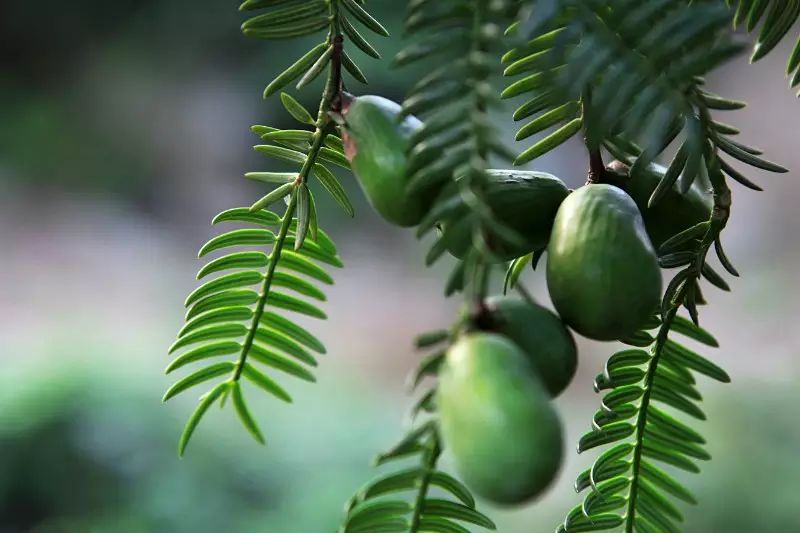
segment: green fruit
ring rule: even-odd
[[[557,396],[568,386],[574,376],[577,366],[577,352],[574,339],[559,317],[546,308],[520,299],[499,296],[486,300],[489,311],[489,329],[506,337],[516,344],[531,363],[541,378],[551,397]]]
[[[497,222],[515,231],[523,238],[524,243],[519,244],[507,239],[493,231],[489,231],[486,238],[492,252],[502,260],[510,260],[544,248],[549,238],[553,220],[560,204],[570,192],[561,180],[549,174],[537,172],[492,169],[487,171],[489,180],[487,192],[487,202],[497,218]],[[465,205],[441,223],[442,234],[447,250],[456,257],[462,259],[472,247],[474,234],[479,218]],[[449,195],[458,194],[457,187],[450,187],[443,193]]]
[[[428,190],[413,194],[408,192],[407,153],[410,136],[421,129],[423,125],[417,118],[410,116],[400,119],[401,106],[393,101],[374,95],[368,95],[346,100],[342,113],[344,124],[342,128],[345,154],[360,185],[371,205],[387,221],[402,226],[412,226],[418,224],[433,202],[439,190]]]
[[[437,403],[443,440],[446,448],[452,452],[457,469],[469,487],[482,497],[501,504],[519,503],[539,495],[555,478],[562,460],[562,432],[559,420],[540,381],[526,358],[512,342],[497,334],[473,333],[463,337],[450,348],[440,378],[437,394]]]
[[[677,186],[673,186],[653,207],[648,207],[649,200],[657,185],[666,172],[666,168],[659,165],[651,165],[646,170],[625,182],[624,188],[633,199],[641,211],[644,222],[654,247],[658,249],[667,239],[701,222],[709,220],[713,204],[713,199],[710,193],[704,192],[696,181],[683,195],[678,191]]]
[[[631,198],[619,188],[605,184],[585,185],[571,194],[562,204],[557,214],[548,248],[547,283],[552,301],[564,322],[583,335],[597,340],[609,340],[625,338],[639,329],[653,313],[659,301],[661,289],[661,275],[656,255],[647,233],[638,208]]]

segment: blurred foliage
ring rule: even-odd
[[[386,445],[392,437],[377,430],[384,425],[389,432],[395,423],[377,423],[383,411],[377,405],[369,417],[344,433],[336,431],[336,418],[362,400],[322,390],[316,404],[326,411],[306,413],[304,420],[315,420],[314,425],[289,417],[273,421],[285,432],[260,454],[228,416],[212,417],[204,431],[217,433],[217,439],[198,439],[192,453],[178,461],[173,447],[183,406],[171,412],[152,400],[158,396],[157,384],[146,384],[139,374],[122,364],[114,371],[88,365],[33,367],[22,373],[6,373],[0,381],[0,533],[101,533],[253,531],[302,533],[332,530],[341,518],[342,502],[370,470],[364,459],[370,449]],[[795,413],[787,408],[795,394],[788,388],[766,391],[746,389],[739,396],[712,398],[715,414],[707,430],[716,467],[694,480],[692,488],[707,504],[689,510],[694,533],[770,533],[798,531],[795,484],[800,474],[795,445],[800,439]],[[500,531],[530,531],[531,521],[521,513],[500,513]],[[569,500],[565,493],[561,502],[548,499],[546,513],[557,513]],[[757,425],[762,431],[747,431]]]
[[[174,452],[179,415],[153,401],[158,395],[157,384],[149,385],[131,369],[108,371],[98,365],[31,369],[38,377],[4,374],[0,403],[0,533],[157,532],[324,531],[339,520],[343,496],[357,484],[368,466],[362,462],[373,442],[358,433],[339,436],[336,463],[331,465],[325,455],[329,440],[320,438],[326,424],[305,425],[286,419],[277,422],[305,444],[293,447],[276,440],[267,451],[251,443],[234,424],[223,423],[226,417],[213,418],[204,431],[217,433],[217,438],[195,443],[192,455],[179,461]],[[316,461],[328,461],[324,477],[304,475]],[[313,501],[313,514],[300,509]],[[330,412],[313,417],[336,419]]]
[[[37,2],[12,1],[4,4],[0,24],[0,114],[4,121],[0,133],[0,180],[14,180],[18,186],[44,191],[100,192],[140,204],[153,204],[154,186],[176,171],[168,159],[191,160],[196,153],[187,127],[213,129],[213,116],[196,116],[189,125],[180,123],[192,109],[176,111],[175,105],[184,105],[198,95],[237,86],[247,87],[247,98],[238,103],[250,117],[242,130],[242,154],[249,143],[247,126],[263,121],[263,115],[275,116],[270,125],[281,127],[293,124],[274,101],[262,102],[259,95],[266,82],[309,46],[308,38],[270,44],[245,39],[238,28],[244,19],[232,2],[168,2],[164,0],[125,0],[118,2],[83,0],[66,4],[52,0]],[[370,81],[369,91],[400,99],[405,88],[386,62],[371,61],[364,70]],[[398,27],[401,13],[383,1],[374,11],[394,29]],[[304,104],[317,103],[319,88],[317,83],[306,88],[298,97]],[[401,43],[396,40],[381,47],[383,58],[392,57]],[[162,142],[167,137],[185,152],[177,154]],[[224,102],[221,92],[216,97],[218,106]],[[221,86],[214,87],[209,80],[219,80]]]

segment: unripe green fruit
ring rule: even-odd
[[[496,216],[497,222],[518,233],[525,240],[521,245],[507,239],[491,231],[485,236],[493,253],[501,260],[510,260],[544,248],[548,241],[554,218],[559,206],[570,192],[563,182],[554,176],[545,173],[524,171],[491,169],[487,171],[489,183],[486,193],[486,200],[492,211]],[[461,260],[472,247],[474,232],[479,219],[465,206],[441,222],[442,237],[449,252]],[[457,194],[457,187],[449,187],[444,194]]]
[[[457,469],[467,485],[482,497],[501,504],[521,503],[542,493],[557,475],[562,459],[562,428],[541,381],[536,376],[529,362],[517,346],[498,334],[473,333],[462,337],[449,350],[441,373],[437,394],[437,403],[443,440],[446,448],[452,452]]]
[[[648,207],[649,200],[657,185],[666,172],[666,168],[659,165],[651,165],[635,177],[627,179],[623,187],[640,209],[647,231],[656,250],[669,238],[701,222],[709,220],[714,200],[709,192],[704,192],[696,181],[683,195],[679,192],[676,185],[666,192],[662,198],[652,207]],[[628,170],[624,164],[615,161],[608,168],[613,171],[626,176]]]
[[[346,99],[342,110],[343,124],[342,129],[345,154],[360,185],[371,205],[387,221],[402,226],[413,226],[419,223],[430,207],[439,189],[408,193],[407,152],[411,135],[422,128],[423,123],[411,115],[400,119],[401,105],[380,96],[368,95]]]
[[[503,335],[516,344],[531,363],[541,378],[551,397],[557,396],[568,386],[575,374],[577,367],[577,351],[572,335],[562,322],[560,318],[549,310],[539,305],[512,297],[497,296],[487,300],[486,304],[489,309],[488,327],[492,331]]]
[[[571,194],[562,204],[556,217],[548,249],[547,282],[552,301],[565,323],[584,336],[599,340],[612,340],[627,337],[642,327],[657,307],[661,290],[661,275],[656,255],[647,233],[639,210],[631,198],[619,188],[605,184],[585,185]]]

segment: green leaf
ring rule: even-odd
[[[579,492],[588,486],[593,485],[611,478],[621,473],[613,473],[614,469],[607,471],[605,475],[598,475],[602,472],[610,465],[614,465],[633,452],[633,445],[629,443],[620,443],[602,453],[595,461],[591,468],[587,471],[585,484],[580,482],[580,476],[576,482],[576,491]]]
[[[598,378],[602,377],[607,381],[608,387],[601,387],[599,382],[595,385],[596,392],[598,392],[604,388],[614,388],[639,383],[644,377],[645,373],[642,369],[634,367],[624,367],[616,369],[605,374],[600,374]]]
[[[205,341],[209,340],[226,339],[233,339],[243,336],[247,333],[248,329],[244,324],[238,323],[224,323],[207,326],[196,330],[181,337],[172,344],[167,353],[171,354],[183,347]]]
[[[264,90],[264,98],[266,98],[287,85],[293,81],[311,66],[324,52],[329,45],[326,43],[320,43],[313,48],[274,79]]]
[[[575,517],[573,520],[568,522],[568,529],[564,529],[559,531],[567,531],[570,533],[579,533],[614,529],[620,526],[623,522],[623,518],[615,514],[602,514],[594,515],[590,518],[585,517],[581,512],[580,515]],[[580,507],[577,508],[580,512]]]
[[[322,342],[313,335],[303,328],[290,320],[280,315],[267,311],[261,315],[261,323],[282,333],[288,337],[321,354],[326,353],[326,349]]]
[[[627,349],[613,354],[606,363],[606,372],[610,374],[616,370],[631,366],[639,366],[645,364],[651,359],[651,355],[646,352],[646,351],[638,349]]]
[[[447,500],[431,498],[425,500],[422,506],[422,515],[437,516],[445,518],[450,518],[470,523],[492,530],[496,529],[494,522],[483,514],[465,505]]]
[[[216,308],[245,305],[250,305],[258,301],[259,297],[258,293],[250,289],[231,289],[205,297],[190,307],[186,314],[186,321],[202,313]]]
[[[717,146],[723,151],[732,157],[757,168],[778,173],[785,173],[789,171],[785,167],[761,158],[743,149],[743,147],[727,139],[723,136],[717,136]],[[722,165],[721,160],[719,165]]]
[[[659,254],[662,255],[678,250],[688,243],[694,240],[700,239],[704,236],[708,229],[709,223],[705,221],[688,228],[663,242],[659,248]]]
[[[268,263],[268,256],[262,252],[252,251],[247,252],[237,252],[220,257],[211,261],[201,268],[196,277],[199,280],[210,274],[226,270],[235,269],[252,269],[265,267]]]
[[[272,277],[272,285],[288,288],[292,289],[300,294],[314,298],[320,301],[325,301],[326,297],[324,293],[313,284],[304,279],[287,272],[275,271]]]
[[[327,316],[323,311],[311,304],[287,294],[271,291],[267,298],[267,304],[279,308],[317,318],[326,320]]]
[[[328,162],[349,170],[350,166],[349,162],[343,154],[335,150],[325,147],[319,149],[318,158],[322,161]]]
[[[243,34],[248,37],[260,39],[284,39],[300,37],[315,33],[330,26],[330,21],[328,16],[317,16],[285,24],[264,26],[247,28],[243,29]]]
[[[218,235],[210,240],[203,246],[199,252],[198,257],[202,257],[212,252],[223,248],[236,246],[267,245],[275,242],[275,236],[272,231],[265,229],[251,229],[247,228],[234,230]]]
[[[298,174],[289,172],[249,172],[245,174],[245,178],[266,183],[281,185],[295,180]]]
[[[325,68],[329,62],[334,49],[333,45],[329,45],[326,49],[305,73],[301,78],[296,85],[296,89],[300,90],[301,89],[313,81]]]
[[[527,138],[548,128],[563,122],[574,119],[580,116],[581,110],[580,103],[571,100],[570,102],[544,113],[524,126],[517,132],[515,140],[519,141]]]
[[[351,508],[363,501],[395,492],[410,490],[416,488],[418,482],[424,474],[424,469],[417,467],[413,467],[383,476],[369,483],[359,491],[354,499],[351,503]]]
[[[441,351],[425,357],[420,363],[417,368],[409,377],[409,388],[412,390],[416,388],[425,377],[437,375],[445,358],[445,352]]]
[[[735,110],[742,109],[747,106],[746,102],[725,98],[715,94],[701,91],[702,98],[707,107],[714,110]]]
[[[279,146],[265,145],[254,145],[254,150],[258,153],[291,162],[300,163],[300,164],[304,163],[307,157],[304,153]],[[284,186],[278,187],[283,189]]]
[[[705,420],[706,416],[702,410],[693,402],[678,393],[671,390],[655,382],[652,387],[651,398],[681,411],[691,416],[700,420]]]
[[[318,237],[319,230],[318,217],[315,201],[313,194],[310,189],[306,188],[309,204],[309,230],[311,234],[311,240],[316,241]],[[311,249],[307,246],[303,246],[302,249]],[[337,266],[343,266],[339,260]]]
[[[408,502],[396,500],[398,501],[367,501],[360,504],[351,511],[346,524],[344,528],[345,532],[357,531],[353,528],[366,524],[373,524],[376,519],[382,520],[407,514],[411,511],[411,506]]]
[[[730,376],[722,369],[714,363],[694,352],[673,341],[668,340],[664,345],[665,356],[673,358],[679,363],[689,368],[723,383],[730,383]]]
[[[521,153],[514,162],[515,166],[522,165],[554,149],[562,144],[579,132],[582,126],[582,118],[576,118],[541,140]]]
[[[258,370],[249,363],[244,363],[242,370],[242,375],[254,384],[270,394],[288,403],[292,401],[291,396],[273,380],[263,373]]]
[[[722,159],[718,159],[721,170],[737,182],[750,189],[756,191],[764,191],[761,187],[750,180]]]
[[[683,441],[659,429],[659,426],[653,425],[647,425],[645,432],[645,437],[649,442],[659,444],[674,451],[695,459],[702,460],[711,460],[710,454],[699,445],[689,442]]]
[[[590,449],[626,438],[633,434],[635,427],[627,422],[618,422],[605,426],[601,431],[592,431],[584,435],[580,440],[578,446],[578,454]]]
[[[162,401],[164,402],[192,387],[210,380],[217,377],[227,374],[233,371],[236,366],[234,362],[227,361],[210,365],[200,369],[178,381],[169,388],[164,395]]]
[[[297,190],[297,204],[296,208],[297,218],[297,231],[295,237],[294,248],[296,252],[302,247],[309,229],[311,215],[310,211],[309,192],[305,183],[301,183]]]
[[[704,278],[710,282],[711,284],[724,291],[728,292],[730,291],[730,287],[726,281],[707,263],[704,263],[701,269],[701,272]]]
[[[635,385],[629,385],[627,386],[619,387],[604,396],[602,402],[602,406],[606,409],[612,411],[618,406],[638,400],[644,392],[644,390],[641,386]]]
[[[720,262],[728,273],[736,277],[739,277],[739,273],[733,265],[727,256],[722,246],[721,240],[719,236],[714,241],[715,250]]]
[[[185,352],[173,360],[166,369],[164,373],[168,374],[177,369],[190,363],[209,358],[239,353],[243,347],[240,343],[232,341],[222,341],[203,345],[192,349]]]
[[[469,530],[460,525],[445,518],[432,516],[430,517],[424,517],[419,521],[420,531],[438,533],[470,533]]]
[[[342,267],[343,264],[338,256],[309,239],[306,239],[297,253],[303,256],[337,267]],[[291,234],[286,237],[285,244],[293,249],[297,238]],[[309,221],[309,229],[313,228],[313,217]],[[311,204],[311,195],[309,195],[309,207]],[[310,216],[314,213],[311,211]],[[319,237],[319,229],[317,232]]]
[[[279,349],[291,356],[311,366],[317,366],[317,362],[315,358],[297,343],[282,333],[264,324],[256,329],[255,338],[261,342]]]
[[[350,73],[355,79],[361,83],[365,84],[369,83],[366,77],[358,66],[346,52],[342,52],[342,64],[346,71]]]
[[[256,441],[262,444],[266,442],[255,420],[252,416],[247,406],[242,393],[239,381],[232,383],[231,397],[236,412],[241,422]]]
[[[655,340],[653,336],[648,333],[644,331],[638,331],[620,340],[622,342],[629,345],[640,347],[646,347],[651,345]]]
[[[648,424],[652,424],[657,427],[662,431],[672,435],[676,438],[685,441],[703,444],[707,441],[698,433],[670,415],[654,406],[650,405],[648,408]]]
[[[283,249],[280,256],[279,267],[291,270],[301,273],[326,284],[333,284],[333,280],[325,270],[308,259],[297,253]]]
[[[267,349],[262,347],[253,342],[247,356],[253,360],[308,382],[315,383],[316,379],[312,373],[307,369],[299,364]]]
[[[387,37],[389,36],[389,32],[363,8],[354,0],[341,0],[345,8],[360,22],[366,27],[375,33],[382,36]]]
[[[421,438],[435,431],[435,424],[432,420],[420,425],[408,433],[401,441],[388,451],[381,454],[375,460],[376,466],[383,464],[394,459],[401,458],[419,452],[423,449],[420,443]]]
[[[457,498],[465,505],[471,508],[475,508],[475,501],[467,487],[455,478],[444,472],[440,471],[435,471],[430,474],[430,483],[448,492]]]
[[[221,222],[243,222],[256,224],[264,226],[275,226],[279,225],[281,221],[281,217],[272,211],[264,210],[256,212],[252,212],[249,208],[243,207],[226,210],[220,213],[212,220],[212,226]]]
[[[197,407],[190,417],[185,426],[179,440],[178,451],[179,457],[183,455],[191,437],[200,421],[208,409],[229,386],[229,382],[222,382],[216,386],[210,391],[202,397]]]
[[[290,182],[279,186],[253,204],[250,208],[251,211],[256,212],[268,207],[292,193],[296,186],[294,182]],[[253,232],[258,230],[249,230]]]
[[[307,150],[310,144],[313,142],[314,132],[307,130],[275,130],[261,135],[261,140],[274,141],[278,143],[283,142],[289,147],[297,145],[302,147],[303,150]],[[266,174],[287,175],[292,176],[292,173],[263,173]],[[249,173],[252,174],[260,174],[258,173]]]
[[[533,256],[533,252],[513,260],[507,269],[504,281],[503,293],[507,294],[509,290],[515,287],[522,272],[527,265],[531,263]]]
[[[596,431],[602,432],[603,429],[608,426],[613,426],[614,424],[631,418],[639,412],[638,407],[632,404],[621,404],[612,411],[608,410],[600,410],[596,412],[593,418],[593,425]]]
[[[656,486],[678,498],[690,504],[696,505],[697,501],[690,491],[684,487],[671,476],[662,470],[645,460],[640,461],[640,474],[644,480],[646,479]]]
[[[310,113],[292,96],[285,92],[280,93],[280,99],[284,107],[289,113],[293,117],[298,121],[305,124],[314,125],[315,121]]]
[[[380,55],[377,51],[357,30],[349,21],[346,17],[340,17],[341,26],[344,32],[356,46],[366,54],[377,59],[381,59]]]
[[[184,305],[186,307],[209,295],[223,291],[227,289],[251,286],[262,282],[264,277],[260,272],[250,271],[245,271],[241,272],[233,272],[216,278],[203,284],[193,291],[185,300]]]
[[[253,10],[276,6],[283,4],[287,4],[295,0],[246,0],[239,6],[239,10],[242,11]]]
[[[242,30],[262,29],[294,23],[307,20],[309,18],[326,12],[328,8],[326,0],[306,0],[299,4],[292,4],[287,7],[270,11],[264,14],[253,17],[245,21],[242,26]]]
[[[428,332],[418,335],[414,340],[414,346],[418,349],[427,348],[447,341],[450,337],[450,331],[442,329]]]
[[[177,338],[179,338],[205,326],[218,323],[249,320],[253,315],[253,310],[248,307],[242,306],[235,306],[233,307],[225,307],[212,310],[201,314],[188,321],[180,331]]]

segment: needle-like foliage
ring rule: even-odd
[[[735,9],[734,26],[744,28],[749,32],[757,32],[757,37],[750,60],[756,62],[768,54],[789,35],[794,25],[800,17],[800,1],[794,0],[726,0],[727,4]],[[790,87],[797,87],[800,83],[800,36],[798,36],[796,42],[787,62],[786,72],[790,79]]]
[[[649,150],[658,154],[682,123],[694,118],[693,89],[697,79],[738,53],[743,46],[732,41],[729,30],[730,11],[719,2],[694,3],[688,6],[677,2],[644,2],[629,0],[615,0],[610,2],[569,0],[558,2],[535,0],[530,19],[509,29],[510,34],[521,42],[503,56],[505,75],[517,77],[502,93],[504,98],[526,97],[513,116],[516,121],[528,120],[517,133],[518,141],[545,131],[550,132],[516,157],[516,164],[526,163],[556,148],[572,136],[582,131],[590,144],[595,146],[616,133],[623,132],[630,138],[641,139]],[[703,152],[702,137],[690,137],[688,146],[694,155]],[[533,32],[525,32],[528,25],[533,25]]]
[[[285,110],[302,125],[297,129],[284,130],[262,125],[251,128],[265,142],[254,147],[256,152],[296,167],[294,171],[263,171],[247,173],[247,177],[276,187],[250,206],[222,211],[212,223],[237,223],[244,226],[216,235],[201,248],[199,256],[217,255],[198,272],[198,279],[207,280],[187,297],[187,321],[169,352],[180,352],[167,368],[168,373],[201,361],[203,366],[177,381],[164,395],[165,401],[199,384],[219,380],[201,399],[180,437],[178,452],[182,455],[200,420],[215,402],[224,403],[228,397],[244,427],[260,442],[266,441],[255,418],[249,409],[243,392],[244,382],[288,403],[292,398],[272,376],[275,371],[306,381],[316,381],[311,371],[325,348],[318,338],[285,314],[303,315],[321,320],[327,317],[318,304],[326,299],[323,287],[334,283],[328,268],[343,266],[332,240],[320,227],[309,181],[314,177],[348,215],[353,216],[353,207],[330,165],[350,169],[343,147],[328,114],[344,84],[342,69],[364,84],[366,78],[344,49],[344,34],[350,37],[357,47],[377,58],[375,49],[356,27],[383,36],[389,33],[364,9],[362,0],[246,0],[240,7],[241,11],[266,10],[243,23],[244,35],[261,39],[284,39],[325,32],[324,40],[279,74],[264,90],[265,98],[296,80],[297,89],[305,87],[327,69],[328,73],[316,118],[287,92],[279,95]],[[286,203],[281,215],[273,209],[281,200]]]
[[[443,192],[419,226],[417,234],[421,237],[434,229],[441,220],[468,207],[474,228],[472,251],[454,268],[445,288],[445,294],[449,295],[466,287],[479,288],[486,270],[481,266],[492,254],[485,237],[488,229],[518,243],[523,238],[498,221],[486,199],[487,173],[491,161],[508,162],[514,156],[501,141],[489,113],[501,105],[493,83],[500,70],[496,58],[502,38],[502,30],[519,11],[519,5],[513,1],[458,0],[444,3],[431,0],[409,2],[405,27],[414,42],[397,55],[394,63],[400,66],[421,62],[429,67],[427,74],[413,84],[404,102],[404,113],[419,115],[425,122],[424,127],[412,137],[409,155],[410,190],[445,184]],[[445,240],[438,239],[425,258],[428,265],[437,261],[446,251]]]

